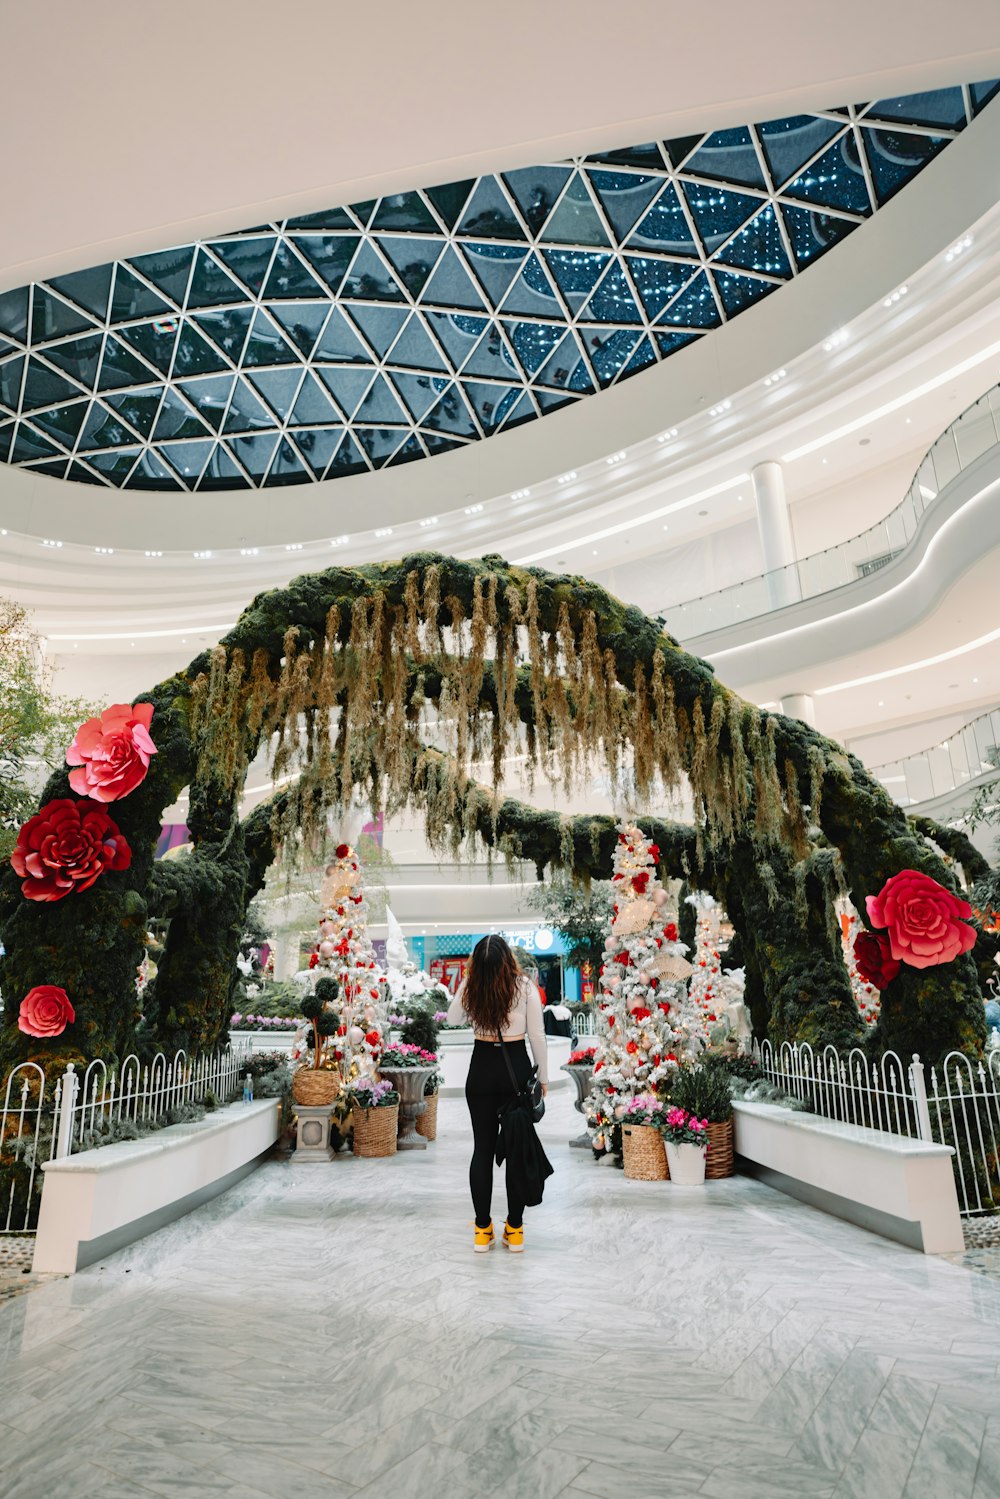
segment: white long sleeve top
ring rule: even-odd
[[[541,1002],[537,987],[523,976],[518,982],[512,1007],[502,1034],[504,1041],[511,1042],[527,1038],[534,1061],[538,1069],[538,1077],[541,1082],[548,1084],[547,1057],[547,1045],[543,1022]],[[464,979],[449,1007],[447,1020],[450,1025],[466,1025],[472,1023],[464,1005],[465,983]],[[496,1043],[496,1036],[475,1031],[476,1039]]]

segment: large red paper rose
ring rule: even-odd
[[[20,1003],[18,1019],[18,1029],[28,1035],[38,1038],[49,1038],[62,1034],[67,1025],[75,1021],[75,1011],[64,989],[57,986],[43,985],[32,988]]]
[[[888,937],[883,933],[877,934],[862,929],[855,938],[853,952],[856,966],[861,978],[881,991],[897,976],[902,964],[892,957]]]
[[[22,877],[22,892],[27,899],[38,901],[57,901],[74,891],[87,889],[107,870],[125,870],[131,862],[131,850],[123,834],[104,809],[92,802],[63,798],[50,801],[21,828],[10,861],[16,873]]]
[[[129,795],[146,777],[151,757],[158,752],[149,735],[153,709],[152,704],[117,704],[104,711],[99,718],[91,718],[79,728],[66,754],[66,764],[80,768],[71,771],[69,778],[72,789],[82,796],[88,796],[100,802],[109,803]]]
[[[967,920],[972,915],[971,906],[930,877],[916,870],[905,870],[888,879],[878,895],[866,897],[866,909],[874,926],[887,929],[891,957],[914,967],[923,968],[947,963],[974,947],[977,933]]]

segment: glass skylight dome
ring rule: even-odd
[[[135,490],[227,490],[318,481],[420,459],[512,428],[629,378],[697,340],[793,279],[871,216],[970,123],[1000,87],[993,81],[791,117],[388,196],[96,267],[0,295],[0,460],[62,478]]]

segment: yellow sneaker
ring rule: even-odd
[[[474,1253],[488,1253],[494,1245],[495,1241],[493,1226],[491,1221],[488,1227],[482,1228],[474,1224]]]
[[[523,1225],[514,1228],[506,1222],[503,1233],[503,1244],[512,1252],[519,1253],[524,1251],[524,1232]]]

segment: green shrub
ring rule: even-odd
[[[732,1101],[727,1073],[720,1067],[704,1067],[684,1069],[673,1084],[670,1095],[671,1104],[711,1123],[723,1123],[732,1116]]]

